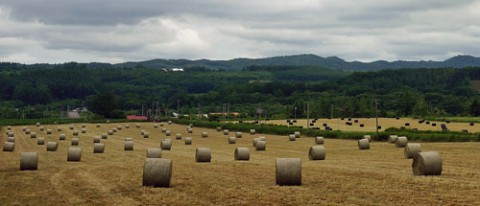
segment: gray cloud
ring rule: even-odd
[[[442,60],[456,54],[468,54],[480,56],[480,50],[474,47],[480,43],[479,2],[472,0],[449,1],[445,0],[404,0],[392,1],[370,0],[361,1],[347,0],[257,0],[235,1],[207,0],[202,1],[190,0],[126,0],[122,1],[106,0],[102,1],[86,0],[79,1],[67,0],[2,0],[0,4],[0,61],[34,62],[99,61],[116,62],[157,58],[197,58],[227,59],[239,57],[267,57],[267,56],[311,53],[323,56],[337,56],[350,60],[372,61],[380,59],[393,60],[401,59],[414,60],[423,59]]]

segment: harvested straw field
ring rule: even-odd
[[[314,138],[303,136],[295,141],[289,141],[287,136],[243,133],[243,137],[236,140],[236,144],[228,144],[226,135],[213,129],[196,128],[188,136],[193,138],[192,145],[185,145],[183,140],[172,140],[171,150],[162,150],[162,157],[173,161],[172,180],[169,188],[157,188],[142,186],[142,178],[147,148],[158,148],[162,139],[167,138],[160,128],[154,128],[154,123],[142,123],[140,128],[132,127],[120,130],[100,142],[105,144],[105,153],[93,153],[93,138],[117,126],[119,124],[102,124],[100,128],[93,124],[86,124],[87,133],[78,136],[82,150],[81,162],[67,162],[67,155],[72,136],[68,132],[66,140],[58,140],[59,132],[53,128],[61,127],[65,131],[69,131],[68,125],[43,125],[46,129],[51,128],[53,135],[48,135],[33,125],[27,127],[49,142],[58,142],[58,150],[46,152],[46,145],[37,145],[37,140],[22,132],[22,126],[16,126],[12,128],[15,134],[15,150],[11,152],[0,152],[0,201],[2,205],[480,205],[480,171],[480,160],[479,143],[422,143],[422,151],[438,151],[442,159],[443,167],[442,176],[414,176],[412,170],[412,159],[405,159],[404,150],[386,142],[370,142],[370,150],[358,150],[357,141],[350,140],[323,139],[327,159],[319,161],[310,161],[308,155],[309,147],[315,144]],[[275,162],[277,158],[301,158],[302,166],[302,186],[278,186],[275,182]],[[21,152],[38,152],[38,169],[33,171],[20,171],[20,162]],[[211,148],[211,162],[195,163],[195,150],[200,147]],[[250,161],[234,161],[234,152],[237,147],[250,147]],[[267,151],[256,151],[252,144],[252,139],[265,135],[268,145]],[[186,131],[186,126],[173,124],[164,126],[174,134]],[[124,141],[125,137],[132,137],[135,145],[134,151],[124,151]],[[0,145],[7,141],[7,137],[4,128],[0,135]],[[151,138],[144,138],[140,134],[141,129],[148,131]],[[207,138],[200,137],[203,131],[209,132]],[[81,128],[81,124],[74,124],[75,129]],[[412,126],[416,125],[414,121],[410,121]]]

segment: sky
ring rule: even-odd
[[[480,56],[480,0],[474,0],[294,0],[111,0],[0,0],[0,62],[39,63],[88,62],[99,62],[118,63],[128,61],[140,61],[158,58],[167,59],[205,59],[224,60],[236,58],[257,58],[301,54],[313,54],[324,57],[337,56],[348,61],[403,60],[443,60],[458,55]]]

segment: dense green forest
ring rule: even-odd
[[[349,70],[338,70],[315,66],[275,65],[266,66],[259,65],[247,66],[240,70],[213,70],[200,66],[187,67],[184,72],[166,72],[162,70],[138,65],[134,67],[119,67],[108,64],[81,64],[75,62],[55,65],[47,64],[25,65],[9,63],[0,63],[0,118],[18,118],[22,116],[28,118],[57,117],[68,108],[86,107],[98,114],[107,117],[121,117],[127,114],[139,114],[141,111],[165,115],[178,110],[183,114],[197,114],[215,112],[240,112],[243,117],[255,117],[258,107],[263,110],[262,116],[273,118],[305,117],[308,109],[310,117],[347,117],[374,116],[376,99],[379,116],[388,116],[467,115],[478,116],[480,104],[477,92],[472,89],[472,80],[480,80],[480,67],[456,68],[383,70],[374,72],[353,72]]]

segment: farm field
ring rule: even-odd
[[[155,129],[152,123],[142,123],[140,128],[135,128],[135,123],[130,123],[130,128],[126,129],[123,124],[101,124],[100,129],[93,124],[86,124],[87,134],[79,133],[80,145],[83,153],[80,162],[67,162],[67,151],[71,144],[72,132],[67,125],[44,125],[45,129],[50,128],[54,132],[49,136],[34,125],[26,126],[46,140],[59,142],[58,151],[48,153],[44,145],[37,145],[36,140],[22,132],[22,126],[12,127],[15,134],[15,150],[11,152],[0,152],[0,201],[2,205],[480,205],[480,171],[480,154],[478,150],[480,143],[422,143],[422,151],[437,151],[441,154],[443,162],[443,172],[441,176],[432,177],[414,176],[411,167],[412,159],[404,159],[404,150],[386,142],[372,142],[369,150],[358,150],[357,141],[325,139],[326,160],[310,161],[308,157],[308,148],[315,144],[312,137],[302,137],[290,142],[286,136],[259,134],[251,135],[243,132],[243,138],[238,138],[236,144],[227,144],[227,137],[236,135],[232,130],[228,136],[215,130],[193,127],[193,134],[188,134],[185,125],[163,125],[171,131],[173,144],[171,151],[162,151],[162,157],[173,160],[173,176],[170,188],[154,188],[141,186],[146,148],[159,147],[160,141],[167,137],[161,132],[162,125]],[[275,181],[275,161],[276,157],[296,157],[302,159],[302,186],[276,186]],[[20,152],[38,151],[39,157],[38,171],[19,171]],[[119,125],[124,128],[100,141],[105,144],[105,152],[101,154],[93,154],[93,137],[105,132]],[[212,154],[212,163],[195,163],[195,151],[196,147],[210,147]],[[250,147],[250,161],[233,161],[235,147]],[[252,144],[252,139],[259,136],[265,136],[267,140],[266,151],[256,151]],[[134,151],[124,151],[124,137],[134,137]],[[185,145],[183,140],[175,140],[175,133],[182,133],[183,137],[190,136],[193,140],[193,145]],[[0,135],[1,146],[6,142],[5,127]],[[150,138],[143,138],[140,134],[141,129],[150,133]],[[68,137],[62,141],[58,140],[59,133],[65,133]],[[200,138],[203,131],[208,131],[208,138]],[[392,123],[398,121],[403,124],[406,120],[391,119]],[[80,131],[81,124],[73,124],[76,130]],[[408,120],[414,128],[418,121]],[[381,123],[383,128],[388,128],[387,121]],[[367,124],[375,119],[362,120]],[[63,128],[61,132],[56,131],[58,127]],[[335,128],[334,119],[330,125]],[[324,122],[320,119],[317,124]]]
[[[441,124],[445,124],[450,131],[459,131],[466,130],[471,133],[480,132],[480,124],[475,124],[471,127],[468,122],[453,122],[447,123],[443,121],[427,121],[430,123],[419,123],[419,119],[405,118],[396,119],[394,118],[379,118],[379,123],[378,123],[381,128],[379,131],[383,131],[388,128],[393,127],[398,128],[403,127],[411,129],[441,131]],[[375,118],[351,118],[352,125],[348,125],[345,123],[349,120],[346,118],[343,120],[336,118],[332,119],[318,119],[314,126],[324,130],[323,123],[327,123],[333,130],[350,131],[358,131],[371,132],[376,130]],[[281,125],[288,125],[287,120],[271,120],[266,123],[268,124]],[[297,123],[293,123],[293,125],[298,126],[302,126],[307,129],[308,124],[306,119],[298,119]],[[360,127],[360,124],[364,124],[364,127]],[[358,120],[358,123],[355,123],[354,120]],[[405,123],[409,123],[409,126],[406,126]]]

